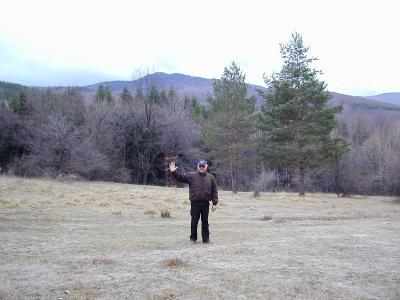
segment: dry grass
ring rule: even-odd
[[[187,265],[188,264],[188,260],[184,260],[179,258],[173,258],[171,259],[167,259],[163,261],[163,264],[170,268],[181,268]]]
[[[146,215],[154,215],[158,213],[154,210],[147,210],[143,213]]]
[[[104,259],[93,259],[92,264],[95,265],[109,265],[114,264],[114,261],[111,259],[106,259],[102,258]]]
[[[171,216],[171,214],[169,210],[167,209],[163,209],[161,210],[160,211],[161,217],[164,218],[170,218]]]
[[[400,206],[394,202],[394,198],[354,196],[347,198],[338,198],[334,195],[312,194],[302,197],[288,193],[262,193],[255,199],[251,193],[220,192],[220,206],[217,211],[209,214],[212,245],[189,244],[190,222],[190,206],[187,189],[140,186],[99,182],[61,181],[0,177],[0,299],[264,299],[398,299],[400,292]],[[155,218],[161,207],[173,212],[173,218]]]
[[[272,216],[268,215],[264,215],[261,219],[263,221],[269,221],[273,219]]]

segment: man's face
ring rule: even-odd
[[[198,164],[198,171],[201,173],[205,173],[207,170],[207,165],[205,164]]]

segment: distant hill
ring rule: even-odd
[[[394,92],[392,93],[386,93],[370,96],[365,97],[365,98],[379,101],[380,102],[392,103],[393,104],[400,105],[400,92]]]
[[[26,86],[24,86],[19,84],[0,81],[0,99],[3,99],[7,101],[11,100],[12,97],[18,97],[20,93],[25,91],[29,88]]]
[[[213,85],[214,79],[210,79],[176,73],[170,74],[159,72],[147,75],[142,80],[142,82],[150,82],[161,88],[168,89],[173,87],[179,96],[195,96],[203,105],[207,104],[207,96],[213,93]],[[400,111],[400,100],[399,102],[400,93],[390,93],[366,97],[360,97],[330,92],[331,96],[330,102],[332,105],[343,104],[345,110],[360,110],[358,109],[377,110]],[[132,81],[114,81],[102,82],[90,85],[76,87],[83,95],[88,102],[93,100],[97,90],[100,85],[108,86],[116,97],[120,96],[125,86],[134,94],[139,82],[137,79]],[[12,83],[0,82],[0,98],[6,99],[17,92],[29,88],[24,86]],[[265,88],[257,85],[249,84],[248,94],[256,96],[258,105],[263,104],[263,98],[259,96],[258,90],[265,90]],[[66,87],[50,87],[55,92],[60,92],[66,89]]]
[[[207,95],[212,94],[213,92],[213,83],[214,79],[209,79],[181,74],[176,73],[170,74],[158,72],[158,73],[149,74],[147,80],[155,83],[159,86],[166,89],[173,87],[180,96],[196,96],[202,104],[207,104]],[[334,105],[343,104],[344,108],[352,110],[360,109],[389,110],[400,110],[400,103],[397,105],[374,100],[363,97],[351,96],[334,92],[330,92],[332,97],[329,102]],[[119,95],[125,86],[132,92],[134,92],[137,81],[110,81],[87,86],[80,88],[83,93],[92,97],[93,97],[97,89],[100,84],[110,87],[115,95]],[[265,88],[261,86],[249,84],[248,94],[256,96],[259,105],[263,103],[263,99],[256,90],[265,90]]]
[[[400,111],[400,105],[373,100],[365,97],[351,96],[334,92],[330,92],[331,96],[330,103],[335,105],[342,104],[345,109],[358,110],[356,109],[390,110]]]
[[[198,98],[201,104],[206,104],[208,95],[213,93],[213,85],[214,79],[209,79],[176,73],[170,74],[159,72],[146,75],[144,82],[148,81],[153,83],[162,88],[167,89],[173,87],[176,92],[181,96],[194,96]],[[125,86],[133,93],[138,83],[138,79],[133,81],[111,81],[98,83],[80,88],[83,93],[89,95],[94,94],[100,85],[108,86],[114,94],[119,95],[123,90]],[[258,94],[257,89],[263,89],[263,87],[255,85],[249,84],[248,94],[256,96],[257,100],[261,103],[262,99]]]

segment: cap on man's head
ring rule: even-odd
[[[197,164],[199,167],[199,165],[203,165],[207,166],[207,161],[205,160],[199,160]]]

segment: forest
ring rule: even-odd
[[[334,193],[340,196],[357,194],[400,195],[400,112],[395,109],[385,110],[378,107],[349,107],[340,102],[332,105],[326,83],[318,79],[321,72],[313,67],[316,58],[310,57],[301,35],[295,32],[287,43],[281,44],[282,66],[280,71],[264,77],[265,89],[258,91],[263,103],[259,104],[254,96],[249,96],[245,72],[234,62],[225,68],[220,79],[213,80],[213,93],[208,95],[207,104],[201,104],[196,97],[178,94],[173,87],[162,86],[151,74],[143,74],[120,94],[114,94],[107,85],[100,85],[92,99],[86,99],[78,88],[72,87],[62,89],[29,87],[0,81],[0,167],[2,173],[28,177],[73,178],[81,180],[98,180],[149,185],[173,185],[167,166],[168,162],[176,157],[181,172],[194,170],[199,157],[209,161],[209,171],[215,175],[220,188],[234,191],[254,191],[254,196],[263,191],[296,191],[301,195],[316,191]]]

